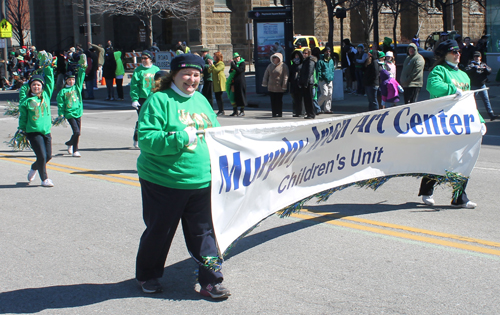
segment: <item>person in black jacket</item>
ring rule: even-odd
[[[473,60],[469,64],[465,70],[469,77],[471,82],[471,90],[486,88],[485,84],[488,76],[491,72],[491,68],[485,63],[481,62],[481,52],[475,51],[473,56]],[[489,98],[488,91],[484,90],[485,91],[476,92],[475,95],[479,94],[482,99],[491,121],[499,118],[499,116],[494,114]]]
[[[245,75],[246,67],[245,60],[240,57],[239,53],[235,52],[233,55],[233,60],[230,66],[230,71],[236,71],[231,84],[234,89],[234,98],[236,106],[233,106],[233,113],[229,116],[245,116],[244,109],[247,105],[246,94],[246,82]],[[240,113],[237,112],[237,107],[240,107]]]
[[[94,99],[94,82],[98,67],[98,57],[96,53],[95,53],[91,50],[87,50],[84,52],[87,57],[87,60],[88,66],[85,73],[86,73],[85,82],[85,87],[87,94],[87,99],[89,100]]]
[[[293,102],[293,117],[300,117],[303,113],[303,107],[302,94],[299,85],[299,75],[302,68],[304,58],[301,51],[298,50],[293,52],[290,59],[289,74],[290,92],[292,96]]]
[[[368,55],[368,57],[365,62],[365,71],[363,77],[363,83],[368,100],[369,104],[369,111],[375,110],[379,109],[379,105],[377,99],[377,93],[379,86],[379,78],[380,66],[378,62],[379,51],[373,50]]]
[[[460,61],[460,67],[463,69],[468,66],[469,63],[473,58],[474,53],[476,49],[472,44],[471,46],[470,37],[465,37],[464,40],[464,45],[461,50]]]
[[[114,101],[114,95],[113,82],[115,78],[116,66],[116,61],[114,56],[114,52],[113,48],[110,47],[106,49],[106,50],[104,58],[103,71],[103,77],[105,78],[108,95],[109,96],[105,99],[107,100]]]
[[[301,96],[303,98],[306,114],[305,119],[314,119],[316,114],[314,108],[313,104],[314,88],[314,75],[315,67],[317,62],[317,58],[311,54],[311,50],[308,48],[303,49],[303,55],[304,59],[302,67],[300,71],[298,80]]]

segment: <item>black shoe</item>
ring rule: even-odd
[[[245,116],[245,113],[242,109],[239,114],[237,115],[241,117]]]
[[[224,116],[225,115],[224,111],[219,111],[219,113],[218,111],[216,115],[219,116]]]
[[[237,109],[233,109],[233,113],[228,116],[238,116],[238,112]]]
[[[203,286],[200,290],[200,294],[204,296],[210,297],[214,299],[220,299],[229,297],[231,295],[230,291],[226,288],[220,283],[216,283],[218,284],[209,284],[204,287]]]
[[[300,117],[300,115],[298,114],[293,114],[293,117]]]
[[[500,116],[498,115],[490,115],[490,121],[493,121],[500,118]]]
[[[138,283],[141,287],[143,292],[146,293],[150,294],[162,292],[163,291],[163,287],[162,286],[159,282],[157,278],[156,278],[145,281],[141,281],[137,280]]]
[[[305,119],[315,119],[315,116],[306,115],[304,118]]]

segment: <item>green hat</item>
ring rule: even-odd
[[[203,48],[202,47],[201,52],[209,52],[209,49],[207,48]]]
[[[379,59],[385,57],[385,53],[381,51],[379,51],[378,56]]]
[[[241,57],[240,56],[238,52],[234,52],[233,57],[233,59],[237,57]]]
[[[12,55],[15,55],[15,52],[13,51],[9,53]]]

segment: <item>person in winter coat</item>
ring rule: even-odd
[[[393,51],[393,47],[391,46],[392,42],[393,42],[391,38],[385,36],[382,45],[382,50],[384,53],[384,54],[388,52],[389,51]]]
[[[153,55],[149,50],[144,50],[141,54],[141,65],[134,70],[130,84],[130,95],[132,103],[132,107],[134,107],[139,115],[141,107],[152,92],[152,90],[154,87],[154,77],[157,72],[160,71],[160,68],[153,64]],[[138,149],[137,126],[137,121],[133,137],[133,146]]]
[[[384,68],[389,71],[393,78],[396,78],[396,64],[395,66],[393,51],[388,51],[385,56],[385,63]]]
[[[74,157],[81,157],[78,148],[79,139],[81,132],[81,117],[83,113],[82,93],[83,85],[85,78],[85,71],[87,67],[86,58],[86,54],[81,54],[80,61],[80,67],[76,76],[71,72],[67,72],[65,81],[66,85],[57,95],[58,115],[66,118],[72,129],[73,134],[70,140],[65,143],[68,147],[68,153]]]
[[[118,96],[117,100],[121,101],[122,100],[124,99],[123,84],[123,77],[125,73],[124,66],[122,60],[122,52],[120,51],[116,51],[114,52],[114,56],[116,63],[116,69],[115,73],[116,81],[116,87]]]
[[[303,61],[303,56],[301,51],[298,50],[293,52],[290,59],[289,72],[290,92],[292,96],[293,102],[293,117],[300,117],[303,113],[304,109],[303,100],[300,87],[299,86],[299,75],[302,67]]]
[[[473,59],[465,69],[465,71],[469,77],[471,82],[471,90],[487,88],[485,84],[488,76],[491,72],[491,68],[485,63],[481,62],[482,57],[480,51],[475,51],[473,57]],[[475,95],[479,95],[482,99],[491,121],[493,121],[499,118],[499,116],[494,114],[489,98],[488,90],[483,90],[485,91],[476,92]]]
[[[160,279],[164,273],[166,259],[179,222],[182,224],[186,246],[191,256],[198,267],[198,281],[201,287],[200,294],[215,299],[228,298],[232,294],[222,283],[224,279],[221,269],[222,262],[216,245],[211,212],[211,167],[209,151],[204,134],[196,133],[208,128],[220,126],[217,117],[205,97],[197,89],[205,62],[202,58],[191,54],[182,54],[172,59],[170,74],[163,79],[152,95],[148,98],[139,115],[139,141],[141,152],[136,164],[142,193],[143,218],[146,228],[141,237],[136,260],[136,278],[143,292],[151,294],[161,292],[163,288]]]
[[[47,177],[46,165],[52,157],[51,132],[52,121],[50,110],[50,101],[54,88],[54,78],[52,66],[48,65],[43,69],[44,75],[33,75],[28,83],[29,89],[27,95],[21,101],[19,105],[19,121],[18,130],[26,133],[26,136],[36,156],[36,161],[32,164],[28,174],[28,181],[31,183],[35,178],[38,171],[43,187],[54,187],[53,181]],[[50,58],[45,51],[41,51],[39,60],[41,65],[51,63]]]
[[[437,58],[435,65],[429,74],[427,81],[427,89],[430,94],[431,99],[456,94],[459,98],[462,94],[462,91],[470,90],[470,80],[466,73],[458,68],[460,55],[458,44],[455,40],[446,40],[439,44],[435,51]],[[435,204],[433,197],[434,186],[437,182],[425,176],[422,179],[418,196],[422,196],[422,201],[426,204],[431,206]],[[478,205],[469,200],[465,191],[467,183],[466,182],[461,193],[451,201],[451,206],[473,209]],[[480,120],[484,124],[483,118],[479,115]],[[439,157],[443,159],[448,157]]]
[[[380,71],[380,76],[381,82],[380,87],[382,104],[382,108],[391,107],[396,105],[400,100],[399,93],[403,91],[402,87],[399,84],[389,71],[385,69]]]
[[[333,81],[335,68],[333,60],[331,57],[331,48],[327,46],[324,48],[316,65],[316,70],[318,78],[318,87],[320,94],[318,101],[321,111],[327,114],[332,114]]]
[[[419,54],[417,46],[411,42],[408,47],[407,52],[407,56],[403,64],[403,67],[401,72],[400,81],[401,84],[404,89],[404,96],[405,104],[412,103],[416,102],[418,98],[419,93],[423,85],[423,74],[425,65],[425,61],[423,57]]]
[[[262,87],[267,87],[271,99],[272,113],[272,117],[282,117],[283,103],[283,94],[287,89],[288,79],[289,75],[288,68],[283,61],[283,57],[281,53],[277,52],[271,56],[271,64],[269,64],[265,71],[262,83]]]
[[[365,52],[363,44],[359,44],[357,47],[357,52],[355,58],[355,75],[357,83],[357,85],[356,94],[359,95],[363,96],[365,93],[365,89],[363,84],[363,80],[365,64],[367,57],[368,59],[368,54]]]
[[[368,54],[368,57],[365,63],[365,72],[363,78],[363,83],[368,99],[368,111],[379,109],[379,105],[377,99],[377,95],[379,87],[380,74],[380,70],[381,66],[378,61],[379,53],[377,50],[373,50],[372,52]]]
[[[85,77],[85,87],[87,94],[87,98],[85,99],[91,100],[95,98],[94,95],[94,82],[98,66],[98,58],[94,51],[90,51],[92,50],[88,50],[84,52],[86,56],[87,60],[87,68],[85,72],[86,76]]]
[[[207,59],[208,61],[209,67],[206,71],[210,74],[213,81],[213,88],[218,108],[217,116],[224,116],[224,109],[222,95],[225,90],[226,92],[226,79],[224,71],[225,65],[223,61],[223,54],[219,51],[214,54],[214,59]]]
[[[471,43],[470,37],[465,37],[464,40],[464,45],[461,49],[461,53],[460,62],[461,68],[464,69],[468,66],[470,61],[473,60],[474,52],[475,54],[476,48]]]
[[[343,41],[342,52],[341,65],[346,83],[346,93],[350,93],[354,92],[352,88],[352,84],[355,79],[355,56],[357,52],[356,48],[351,44],[350,40],[346,38]]]
[[[201,51],[201,56],[204,60],[205,61],[205,65],[203,71],[203,86],[201,92],[207,99],[207,100],[212,107],[213,107],[213,79],[212,74],[208,72],[208,68],[210,67],[209,60],[213,60],[212,56],[209,53],[209,49],[207,48],[202,48]]]
[[[88,44],[90,48],[94,49],[95,50],[97,55],[98,55],[98,68],[96,72],[96,76],[94,82],[94,87],[97,88],[97,81],[101,81],[102,77],[102,67],[104,63],[104,57],[106,52],[104,48],[100,45],[93,44],[89,42]]]
[[[116,61],[114,55],[114,51],[112,48],[108,48],[105,55],[103,67],[103,78],[104,76],[106,82],[107,92],[108,97],[104,100],[114,101],[114,90],[113,86],[114,82],[113,82],[116,76],[116,70],[117,66]]]
[[[233,72],[233,76],[231,80],[228,80],[230,87],[232,93],[234,93],[234,98],[233,113],[229,116],[245,116],[244,109],[247,104],[246,95],[246,83],[245,74],[246,68],[245,61],[236,51],[233,55],[233,60],[230,66],[230,76]],[[240,112],[238,113],[237,107],[240,107]]]
[[[298,82],[300,90],[301,96],[303,98],[306,114],[304,119],[314,119],[316,115],[313,103],[314,92],[315,86],[314,87],[315,79],[314,77],[317,60],[316,56],[312,56],[311,51],[308,47],[303,50],[304,61],[299,74]]]

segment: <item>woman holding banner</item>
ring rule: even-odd
[[[467,74],[459,69],[458,65],[460,60],[460,52],[458,44],[455,40],[447,40],[440,43],[436,49],[435,53],[438,58],[435,63],[432,70],[429,75],[427,81],[427,90],[429,91],[431,99],[451,95],[456,94],[458,99],[462,95],[462,91],[470,90],[470,80]],[[435,204],[433,197],[433,192],[436,181],[426,176],[422,178],[419,194],[424,203],[431,206]],[[457,198],[451,201],[451,206],[473,209],[478,205],[469,200],[465,191],[467,180],[463,187],[463,191],[459,194]],[[479,116],[484,127],[484,121],[480,114]]]
[[[205,97],[197,91],[205,61],[201,58],[192,54],[180,54],[172,60],[170,74],[162,78],[154,93],[146,101],[139,115],[138,126],[138,139],[141,152],[137,162],[138,173],[141,186],[143,210],[143,216],[146,228],[141,238],[136,261],[136,278],[144,293],[156,293],[164,290],[158,279],[163,276],[165,261],[179,222],[181,220],[187,249],[199,267],[198,280],[201,286],[200,294],[214,298],[227,298],[231,293],[222,285],[223,277],[221,270],[222,260],[219,256],[214,234],[211,213],[211,166],[207,144],[203,135],[199,135],[196,131],[219,126],[216,115]]]

